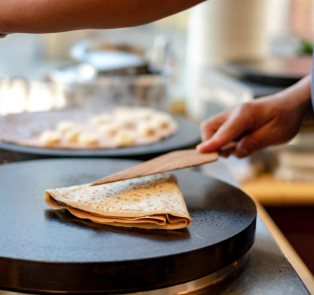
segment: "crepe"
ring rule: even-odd
[[[158,174],[134,179],[94,186],[87,184],[63,188],[49,189],[45,191],[45,199],[48,205],[55,209],[65,209],[74,215],[79,218],[88,219],[94,222],[116,226],[146,228],[147,229],[164,229],[168,230],[179,229],[187,227],[192,223],[182,194],[173,175],[163,174]]]
[[[160,141],[170,136],[176,132],[177,128],[176,122],[170,114],[149,108],[133,107],[116,107],[105,112],[94,111],[96,112],[74,110],[52,111],[37,113],[16,114],[6,116],[0,119],[0,141],[28,146],[58,149],[107,149],[125,147],[149,144]]]

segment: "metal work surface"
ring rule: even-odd
[[[175,171],[180,187],[183,193],[192,218],[192,224],[188,229],[175,231],[129,229],[99,225],[91,222],[81,220],[64,211],[56,211],[49,208],[43,200],[43,189],[86,183],[112,172],[134,165],[135,161],[88,159],[60,159],[58,160],[41,160],[10,164],[0,167],[0,199],[2,205],[0,209],[0,236],[3,237],[0,242],[0,286],[5,289],[40,292],[129,292],[160,288],[182,283],[213,273],[235,261],[250,249],[254,240],[256,209],[252,200],[239,190],[225,183],[193,171]]]
[[[155,143],[144,145],[111,149],[62,149],[42,148],[26,146],[3,142],[0,142],[0,149],[9,151],[20,154],[19,160],[34,158],[32,155],[36,155],[38,157],[45,156],[60,157],[113,157],[117,158],[126,157],[131,158],[157,155],[178,149],[188,148],[200,142],[200,130],[198,125],[180,116],[174,116],[178,126],[177,131],[171,136]],[[17,158],[16,154],[11,156]],[[5,155],[10,159],[10,155]]]
[[[310,293],[305,286],[293,267],[284,255],[277,244],[261,218],[258,215],[256,226],[256,236],[254,244],[250,252],[249,260],[242,273],[232,282],[221,287],[217,293],[211,293],[209,294],[238,295],[309,295]],[[218,161],[202,166],[200,171],[205,174],[219,179],[236,187],[238,187],[237,183],[227,170],[223,159]]]

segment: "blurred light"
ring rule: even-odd
[[[62,92],[57,89],[56,85],[52,84],[47,84],[37,81],[29,82],[23,79],[4,79],[0,81],[0,115],[5,115],[9,114],[25,112],[42,111],[53,109],[58,109],[64,107],[66,101],[64,96]]]

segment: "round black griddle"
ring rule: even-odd
[[[175,172],[192,218],[192,224],[188,229],[172,231],[122,228],[97,224],[79,219],[63,210],[57,211],[47,207],[42,194],[45,189],[86,183],[105,175],[134,165],[136,161],[91,159],[53,159],[32,161],[2,165],[0,169],[0,289],[46,293],[89,293],[100,292],[107,293],[132,292],[166,287],[196,279],[217,271],[242,257],[251,247],[254,241],[256,210],[254,202],[241,191],[227,184],[196,172],[183,170]]]
[[[136,158],[146,158],[154,156],[174,150],[188,148],[194,146],[201,141],[199,125],[179,116],[173,116],[177,123],[179,129],[173,135],[158,142],[150,144],[122,148],[108,149],[62,149],[42,148],[26,146],[3,142],[0,142],[0,149],[9,151],[20,154],[20,158],[18,155],[11,155],[12,158],[19,158],[22,160],[33,158],[31,155],[40,157],[50,156],[51,157],[93,157]],[[10,157],[10,154],[5,156]]]

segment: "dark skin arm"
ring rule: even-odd
[[[58,32],[82,29],[91,29],[127,27],[140,25],[155,21],[184,10],[204,1],[205,0],[0,0],[0,32],[15,33],[41,33]]]

